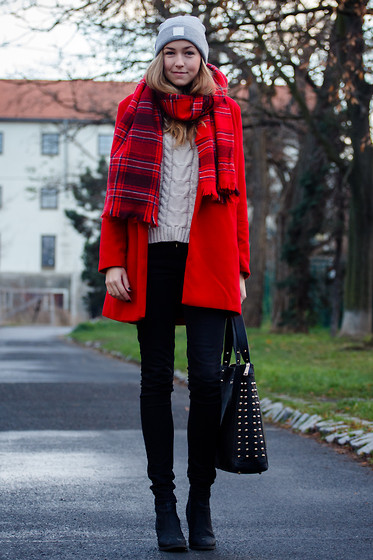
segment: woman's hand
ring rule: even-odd
[[[127,302],[131,301],[130,293],[131,289],[128,278],[125,268],[121,267],[112,267],[106,270],[106,279],[105,281],[108,294],[113,297],[122,301]]]
[[[243,275],[244,274],[240,274],[240,289],[241,303],[245,300],[247,296],[246,291],[245,279]]]

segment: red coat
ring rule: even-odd
[[[235,166],[240,196],[232,196],[228,202],[221,204],[201,195],[197,187],[197,194],[191,226],[188,254],[186,264],[182,303],[189,305],[227,310],[234,313],[241,313],[241,307],[239,281],[240,271],[247,278],[249,274],[249,231],[247,209],[241,117],[239,106],[232,99],[228,98],[233,120],[235,143]],[[119,266],[126,268],[131,288],[131,302],[123,302],[106,294],[103,315],[114,320],[125,322],[136,322],[145,316],[147,271],[148,226],[131,219],[125,221],[115,218],[104,218],[102,222],[99,270],[103,273],[108,267]],[[119,120],[128,105],[130,98],[126,98],[119,106],[118,115]]]

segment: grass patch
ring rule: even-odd
[[[96,342],[100,343],[100,347],[111,352],[118,352],[129,360],[140,361],[140,355],[137,338],[137,331],[135,325],[123,324],[117,323],[113,321],[100,320],[98,321],[88,322],[79,324],[68,336],[80,343]]]
[[[261,396],[283,401],[305,412],[316,413],[326,417],[353,416],[373,422],[373,347],[369,344],[359,346],[343,339],[332,339],[327,331],[318,329],[308,334],[271,334],[267,328],[261,329],[247,329],[252,359],[255,365],[256,378]],[[70,335],[74,340],[84,343],[90,341],[99,342],[102,348],[119,353],[131,360],[140,361],[136,326],[105,320],[80,324]],[[185,327],[176,327],[176,338],[175,368],[185,372],[187,367]]]

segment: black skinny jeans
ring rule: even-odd
[[[220,381],[221,358],[226,317],[226,311],[207,308],[184,306],[181,302],[188,244],[168,242],[149,245],[146,317],[138,323],[138,336],[141,354],[141,420],[148,462],[148,475],[152,483],[151,488],[155,496],[156,503],[175,500],[174,494],[173,451],[174,431],[171,404],[171,395],[173,387],[175,335],[175,324],[178,317],[183,316],[186,323],[188,368],[188,385],[190,393],[190,406],[188,422],[188,476],[192,492],[199,495],[208,496],[216,475],[214,463],[221,404]]]

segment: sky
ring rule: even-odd
[[[62,24],[57,26],[51,31],[40,31],[40,29],[48,29],[55,20],[55,10],[56,4],[74,6],[81,5],[82,0],[43,0],[44,9],[32,8],[26,11],[22,8],[26,4],[32,4],[31,0],[0,0],[0,78],[43,79],[53,80],[79,78],[94,78],[111,69],[104,57],[108,47],[104,44],[105,36],[99,35],[86,37],[82,32],[78,32],[73,24]],[[138,79],[138,75],[128,73],[119,77],[114,75],[112,79]],[[145,50],[149,50],[147,44]],[[373,4],[373,0],[369,4]]]
[[[28,21],[24,21],[19,17],[9,14],[9,8],[0,5],[0,46],[1,50],[0,67],[0,78],[15,78],[46,79],[50,80],[76,78],[89,78],[96,74],[100,65],[98,60],[93,59],[90,55],[92,49],[87,39],[76,31],[74,26],[65,24],[57,27],[51,31],[33,31],[30,26],[44,27],[48,25],[48,18],[41,12],[28,15]],[[17,2],[11,2],[13,8]]]

